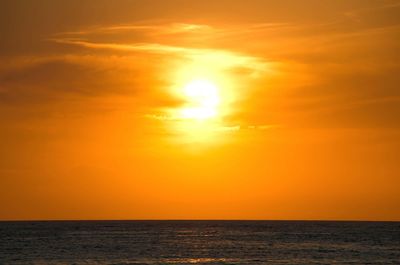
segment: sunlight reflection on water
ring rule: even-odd
[[[306,264],[397,264],[400,259],[400,223],[392,222],[321,222],[255,221],[100,221],[84,222],[0,222],[0,264],[64,265],[68,264],[85,265],[101,265],[105,264],[124,265],[198,264],[213,265]]]

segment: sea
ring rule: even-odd
[[[328,221],[32,221],[0,222],[0,264],[52,264],[56,265],[71,264],[79,265],[84,264],[146,265],[163,264],[205,264],[209,265],[226,264],[250,265],[265,264],[400,264],[400,222],[362,222]]]

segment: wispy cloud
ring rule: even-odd
[[[70,31],[62,32],[55,34],[58,36],[88,35],[97,34],[109,34],[124,33],[132,31],[136,31],[145,33],[151,35],[166,35],[170,34],[191,33],[200,33],[206,31],[210,31],[214,29],[209,25],[202,24],[180,23],[149,24],[140,24],[136,23],[134,24],[123,24],[107,26],[97,26],[79,30],[75,31]]]
[[[378,98],[396,98],[397,94],[393,88],[397,81],[392,72],[398,68],[397,57],[393,52],[398,46],[395,41],[399,28],[399,22],[396,18],[399,9],[396,1],[385,1],[368,5],[358,5],[353,10],[349,4],[330,15],[329,19],[313,18],[296,22],[284,19],[270,20],[260,20],[256,23],[243,22],[233,23],[198,23],[188,20],[151,20],[117,24],[108,24],[78,27],[74,30],[61,32],[51,35],[46,43],[77,57],[73,64],[79,69],[84,65],[83,72],[95,69],[94,75],[110,72],[120,80],[125,80],[127,84],[105,82],[107,86],[97,86],[103,88],[96,91],[119,91],[122,86],[135,91],[143,90],[148,80],[134,84],[130,81],[133,75],[140,76],[140,70],[146,68],[146,75],[160,76],[171,68],[163,63],[171,58],[182,64],[192,61],[202,61],[206,65],[227,69],[230,75],[253,77],[259,81],[254,87],[258,87],[260,98],[252,99],[256,102],[267,101],[270,95],[268,91],[273,91],[277,94],[296,95],[296,98],[286,98],[285,104],[292,106],[302,100],[319,102],[297,108],[309,114],[320,109],[335,110],[339,108],[346,109],[360,100],[354,96],[365,95],[369,101],[373,95]],[[63,91],[86,91],[88,95],[96,88],[88,84],[75,84],[70,88],[71,82],[66,79]],[[92,54],[106,61],[110,58],[114,58],[111,66],[104,62],[100,70],[97,62],[88,60],[83,54]],[[10,80],[6,85],[3,79],[2,93],[10,93]],[[386,80],[386,89],[381,89],[375,80]],[[20,71],[34,72],[41,75],[41,71],[22,67]],[[275,70],[280,79],[271,80],[271,69]],[[264,124],[263,120],[255,119],[248,124]],[[373,82],[361,83],[356,80],[373,78]],[[59,67],[59,71],[72,78],[68,71]],[[246,88],[253,87],[251,83],[246,82]],[[161,114],[158,119],[170,119]],[[381,74],[372,78],[371,72]],[[53,74],[61,80],[64,75]],[[157,97],[167,97],[167,95],[153,95]],[[155,90],[155,86],[150,86],[149,90]],[[90,73],[83,80],[90,79]],[[51,84],[52,88],[60,87]],[[17,82],[15,77],[12,85]],[[79,70],[76,76],[80,76]],[[360,104],[364,106],[372,104]]]
[[[140,52],[167,55],[172,55],[194,59],[198,59],[213,58],[214,64],[217,60],[221,64],[226,64],[227,67],[236,67],[240,66],[260,71],[267,70],[270,63],[265,58],[247,55],[227,50],[212,49],[183,47],[167,45],[156,43],[135,43],[131,44],[117,43],[100,43],[74,39],[49,39],[57,43],[79,46],[90,49],[99,49],[130,52]]]

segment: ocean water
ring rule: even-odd
[[[49,222],[0,222],[0,264],[116,264],[120,265],[135,264],[314,264],[400,264],[400,222],[330,222],[302,221],[70,221]]]

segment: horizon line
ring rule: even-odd
[[[285,222],[400,222],[400,220],[378,220],[356,219],[4,219],[0,219],[0,222],[142,222],[149,221],[147,222],[156,221],[162,221],[166,222],[171,221],[201,221],[215,221],[238,222]]]

